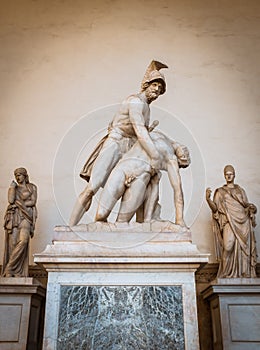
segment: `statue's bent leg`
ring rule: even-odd
[[[116,168],[111,174],[101,194],[96,215],[95,221],[106,221],[113,208],[120,197],[124,194],[125,188],[125,174],[123,170],[119,169]]]
[[[160,206],[158,202],[159,200],[159,182],[161,177],[161,173],[159,172],[153,176],[150,180],[149,184],[147,186],[144,197],[144,201],[138,209],[136,213],[136,222],[142,223],[143,222],[148,222],[154,219],[155,213],[159,212],[161,210],[157,210],[161,207]],[[161,215],[158,215],[158,219],[159,217]]]
[[[129,222],[135,213],[142,203],[144,199],[146,189],[148,184],[150,180],[150,175],[148,172],[144,172],[143,174],[139,176],[132,182],[130,186],[125,192],[122,199],[121,204],[119,211],[119,213],[116,221],[119,222]]]
[[[108,138],[104,144],[103,148],[94,163],[92,171],[90,180],[84,191],[80,194],[75,204],[70,218],[69,225],[72,226],[77,225],[80,220],[84,214],[90,207],[92,200],[93,195],[98,191],[101,186],[103,186],[113,168],[118,161],[120,159],[121,155],[118,143],[113,140]]]
[[[145,197],[144,208],[144,221],[151,221],[153,217],[153,215],[159,200],[159,182],[161,177],[161,173],[158,173],[153,176],[150,181],[147,188]]]

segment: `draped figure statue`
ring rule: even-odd
[[[216,256],[218,261],[220,261],[218,273],[218,278],[249,278],[256,277],[256,264],[257,260],[255,234],[254,236],[255,216],[257,210],[256,206],[248,201],[245,191],[239,185],[234,184],[235,172],[233,166],[227,165],[224,169],[224,175],[227,183],[215,191],[213,200],[210,199],[211,193],[210,187],[206,191],[206,199],[212,211],[213,221],[213,231],[215,240]]]
[[[34,236],[35,223],[37,215],[36,205],[37,195],[37,187],[33,184],[29,182],[29,177],[25,168],[19,168],[13,171],[17,182],[13,181],[12,182],[8,191],[8,200],[9,204],[6,211],[4,220],[5,238],[5,248],[2,272],[2,277],[25,277],[29,276],[28,270],[29,264],[28,260],[29,254],[29,240]]]

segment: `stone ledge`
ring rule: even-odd
[[[36,293],[44,297],[45,295],[45,286],[40,282],[37,279],[29,277],[0,277],[0,294],[14,293],[21,294],[36,294]]]
[[[133,222],[127,223],[121,223],[117,222],[113,223],[107,222],[95,222],[87,224],[82,224],[70,227],[71,226],[56,226],[54,231],[59,232],[121,232],[119,233],[126,232],[131,233],[142,232],[142,233],[146,232],[163,233],[161,232],[168,233],[175,233],[182,234],[186,233],[192,234],[188,228],[177,225],[167,220],[162,220],[158,221],[154,220],[154,221],[142,223]]]
[[[41,264],[49,271],[54,269],[59,270],[62,268],[76,270],[87,269],[92,266],[105,269],[118,268],[116,265],[131,269],[136,268],[140,270],[142,267],[150,265],[156,268],[177,268],[182,269],[182,266],[190,264],[197,269],[199,264],[203,265],[208,262],[208,258],[209,254],[200,253],[196,245],[191,243],[191,233],[189,229],[174,224],[168,221],[154,221],[150,223],[115,223],[115,224],[99,222],[71,227],[67,226],[56,226],[54,232],[52,244],[47,245],[44,251],[34,255],[34,260],[37,264]]]
[[[229,294],[233,295],[238,294],[258,294],[259,296],[260,290],[260,278],[227,278],[225,279],[216,279],[210,283],[210,284],[202,293],[204,299],[209,298],[217,294]]]
[[[253,285],[259,285],[260,287],[260,278],[215,278],[217,279],[213,280],[211,284],[214,285],[221,285],[226,286],[224,285],[231,286],[235,286],[240,285],[238,286]]]
[[[178,243],[184,242],[187,243],[191,243],[191,233],[189,229],[176,225],[168,221],[163,222],[159,221],[153,221],[155,222],[142,224],[136,223],[114,223],[116,224],[99,222],[83,225],[79,225],[71,227],[67,226],[55,226],[52,243],[54,244],[63,244],[64,242],[77,243],[86,243],[109,249],[122,249],[134,247],[141,245],[154,244],[152,245]]]
[[[29,285],[41,285],[41,283],[36,279],[32,277],[0,277],[0,286],[3,285],[17,285],[21,286],[21,285],[25,286]]]

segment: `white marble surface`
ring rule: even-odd
[[[53,237],[53,242],[60,242],[67,241],[74,242],[85,241],[100,246],[111,248],[121,248],[132,247],[149,242],[163,242],[161,241],[170,242],[191,242],[191,231],[187,228],[175,224],[169,221],[154,221],[147,223],[123,223],[95,222],[88,224],[73,226],[55,226]]]
[[[181,234],[186,233],[192,234],[188,228],[177,225],[170,221],[166,220],[162,220],[158,221],[153,219],[152,221],[143,223],[133,222],[128,223],[126,222],[121,223],[119,222],[111,223],[113,222],[94,222],[87,224],[81,224],[74,226],[65,226],[59,225],[55,227],[54,231],[57,232],[121,232],[130,232],[134,233],[139,232],[143,233],[144,232],[156,232],[154,233],[162,232],[177,233]]]
[[[75,227],[78,231],[66,226],[55,227],[52,244],[47,245],[46,249],[42,252],[34,255],[34,262],[45,264],[45,260],[49,265],[51,262],[68,263],[77,261],[79,263],[108,262],[108,257],[110,262],[118,262],[129,263],[133,261],[143,263],[147,261],[152,262],[161,262],[161,261],[185,263],[198,261],[198,257],[201,262],[207,262],[208,255],[200,253],[195,245],[191,243],[191,232],[176,225],[172,224],[175,231],[166,232],[162,229],[169,227],[169,222],[165,223],[155,222],[159,227],[161,225],[162,231],[154,232],[150,230],[150,224],[138,224],[137,228],[143,228],[143,231],[133,230],[137,226],[125,224],[117,226],[116,231],[101,231],[101,228],[111,227],[111,224],[97,223],[89,225],[80,225]],[[84,227],[88,229],[91,227],[99,227],[98,231],[94,232],[84,231]]]

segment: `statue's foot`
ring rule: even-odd
[[[8,273],[4,275],[6,276],[5,277],[9,278],[7,277],[11,278],[9,277],[14,277],[12,274]]]

